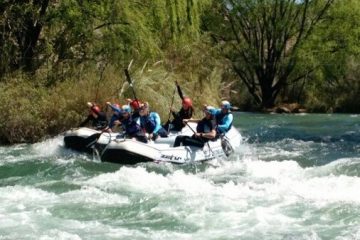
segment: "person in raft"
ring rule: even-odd
[[[128,104],[131,108],[132,112],[132,116],[135,120],[135,118],[139,118],[140,117],[139,113],[140,107],[142,104],[142,102],[140,100],[136,99],[131,99],[130,98],[126,99],[126,100]]]
[[[123,134],[120,136],[128,138],[133,138],[141,142],[147,143],[147,139],[144,132],[142,130],[140,124],[140,119],[138,118],[135,119],[131,114],[131,107],[128,105],[123,105],[121,109],[122,111],[122,117],[121,124],[123,128]]]
[[[167,131],[161,126],[161,120],[159,114],[155,112],[150,112],[149,107],[149,105],[146,101],[140,108],[139,115],[140,113],[140,124],[147,134],[149,134],[148,139],[152,139],[154,141],[156,140],[158,136],[163,137],[167,137],[168,135]]]
[[[217,134],[220,135],[224,134],[230,130],[232,126],[233,120],[233,115],[231,112],[231,104],[229,103],[230,102],[225,100],[221,102],[221,106],[219,110],[218,108],[216,111],[215,117],[217,126]]]
[[[174,147],[177,147],[181,145],[186,146],[195,146],[201,148],[203,147],[206,142],[210,140],[214,140],[216,137],[216,122],[215,118],[216,110],[214,107],[210,106],[206,106],[205,108],[204,106],[204,113],[205,115],[203,119],[199,120],[191,119],[187,120],[189,119],[184,120],[185,123],[190,122],[198,122],[196,129],[196,131],[191,137],[187,136],[177,136],[175,140]]]
[[[164,125],[163,128],[169,131],[181,131],[185,124],[183,121],[185,119],[191,119],[193,115],[194,111],[191,98],[184,96],[180,87],[177,81],[175,83],[176,85],[178,94],[182,100],[182,105],[181,109],[177,112],[176,113],[175,109],[171,108],[170,111],[173,117],[172,121],[168,120]]]
[[[88,102],[87,104],[90,109],[89,110],[89,114],[87,118],[80,124],[80,127],[84,127],[85,126],[90,122],[92,127],[97,130],[102,130],[106,128],[108,124],[107,118],[105,113],[101,111],[100,107],[95,104],[96,103]]]
[[[111,108],[112,114],[111,118],[108,125],[104,130],[104,131],[109,132],[113,132],[115,127],[121,125],[121,121],[123,117],[122,115],[122,111],[120,105],[115,103],[113,104],[112,104],[109,102],[105,103]]]

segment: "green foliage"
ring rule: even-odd
[[[199,40],[200,34],[200,21],[201,15],[212,0],[201,1],[191,0],[161,1],[112,1],[108,0],[98,1],[67,0],[55,2],[43,0],[34,2],[6,2],[0,9],[4,16],[0,21],[0,51],[3,53],[0,58],[0,72],[2,76],[6,73],[23,68],[22,61],[28,61],[32,63],[32,73],[42,67],[53,68],[51,72],[56,74],[50,82],[59,77],[59,72],[67,71],[80,63],[91,61],[98,62],[102,61],[123,67],[132,59],[139,61],[144,61],[161,57],[165,48],[177,46],[181,48],[186,43]],[[40,37],[34,37],[35,30],[38,31]],[[34,53],[27,55],[29,48]],[[34,25],[34,29],[30,26]]]
[[[170,106],[175,87],[174,81],[179,82],[185,94],[193,99],[197,117],[202,117],[200,109],[203,104],[218,105],[220,99],[228,99],[247,110],[255,110],[257,103],[262,102],[264,106],[276,99],[282,102],[299,102],[314,111],[358,112],[359,104],[354,99],[360,98],[359,70],[360,4],[357,0],[338,1],[323,15],[324,3],[332,3],[332,0],[301,1],[287,0],[262,1],[244,0],[221,1],[207,0],[173,0],[113,1],[109,0],[15,1],[4,0],[0,5],[0,98],[0,111],[0,143],[33,142],[78,125],[87,115],[86,101],[94,101],[104,107],[107,101],[125,104],[125,99],[134,97],[122,71],[133,61],[130,71],[138,98],[149,102],[152,109],[160,113],[163,122],[167,120]],[[173,108],[180,108],[181,102],[175,91]],[[301,11],[308,5],[306,13]]]
[[[299,54],[301,58],[302,67],[311,71],[306,87],[304,103],[311,109],[317,111],[354,112],[358,111],[359,107],[358,101],[353,100],[360,98],[359,83],[360,75],[358,70],[360,58],[360,47],[358,43],[360,36],[360,2],[353,0],[347,1],[337,1],[334,6],[330,9],[325,19],[314,31],[314,33],[307,43],[304,45]]]
[[[120,103],[121,105],[126,103],[125,98],[134,98],[125,77],[123,70],[111,65],[104,66],[84,66],[82,74],[70,76],[62,82],[58,82],[51,87],[46,86],[46,75],[38,74],[30,78],[20,74],[15,74],[5,82],[0,85],[0,101],[5,104],[0,106],[0,118],[4,121],[0,122],[0,142],[5,143],[30,142],[38,141],[47,136],[52,136],[78,125],[86,117],[88,110],[85,103],[89,101],[96,102],[106,110],[105,105],[107,101]],[[195,108],[199,110],[204,103],[217,105],[219,99],[218,92],[213,90],[221,86],[221,72],[216,59],[211,57],[211,53],[204,50],[205,46],[198,42],[177,56],[177,65],[173,67],[173,72],[166,69],[174,63],[170,62],[157,62],[153,64],[139,65],[134,63],[130,70],[137,96],[141,100],[149,102],[152,110],[159,112],[164,123],[167,119],[175,87],[175,81],[179,82],[185,94],[193,99]],[[180,109],[181,101],[176,92],[173,108]],[[197,111],[197,115],[201,117],[201,111]]]

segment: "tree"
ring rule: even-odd
[[[75,0],[52,1],[46,0],[20,1],[4,0],[0,5],[0,12],[3,16],[0,20],[0,78],[8,72],[20,70],[33,73],[44,65],[49,71],[62,73],[67,72],[62,70],[74,68],[79,69],[79,64],[89,62],[105,62],[124,67],[132,59],[144,62],[150,59],[156,59],[162,57],[169,48],[176,48],[180,49],[190,42],[198,41],[200,34],[199,28],[201,16],[212,0],[195,1],[191,0],[154,0],[132,1],[95,0],[91,1]],[[55,76],[54,79],[61,79],[65,76]]]
[[[38,43],[43,26],[44,20],[49,4],[49,0],[36,0],[32,1],[22,1],[18,3],[14,3],[11,1],[4,1],[0,7],[0,14],[4,15],[0,22],[1,29],[0,32],[0,50],[3,54],[0,58],[0,74],[9,69],[16,69],[20,68],[26,71],[32,71],[36,68],[34,59],[36,54],[36,46]]]
[[[359,69],[360,57],[360,47],[358,43],[360,36],[360,2],[356,0],[349,0],[345,1],[336,1],[329,9],[324,20],[315,27],[314,32],[300,50],[299,55],[302,61],[316,69],[310,76],[305,91],[305,100],[308,108],[320,111],[353,112],[358,112],[360,103],[356,100],[360,97],[360,73]]]
[[[220,38],[221,42],[225,43],[224,49],[225,55],[230,61],[234,70],[246,86],[249,92],[261,107],[266,108],[273,106],[281,90],[288,85],[297,81],[305,76],[305,73],[302,75],[293,76],[293,72],[297,65],[297,53],[299,48],[302,44],[311,34],[314,28],[322,19],[327,10],[335,0],[227,0],[222,2],[222,10],[224,14],[223,28],[222,33],[225,37]]]

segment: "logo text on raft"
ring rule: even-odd
[[[206,149],[205,151],[204,149],[204,154],[207,155],[220,156],[224,154],[223,150],[222,149],[212,150]]]
[[[171,155],[169,155],[161,154],[161,157],[160,158],[171,160],[173,160],[177,161],[182,160],[182,157]]]

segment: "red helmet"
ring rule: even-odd
[[[90,110],[96,114],[99,114],[101,110],[100,109],[98,106],[94,105],[95,106],[92,106]]]
[[[182,101],[182,105],[183,104],[188,107],[191,107],[192,105],[192,100],[188,97],[184,97]]]
[[[131,108],[134,110],[136,110],[140,108],[141,102],[139,100],[135,99],[136,100],[132,100],[130,103]]]

